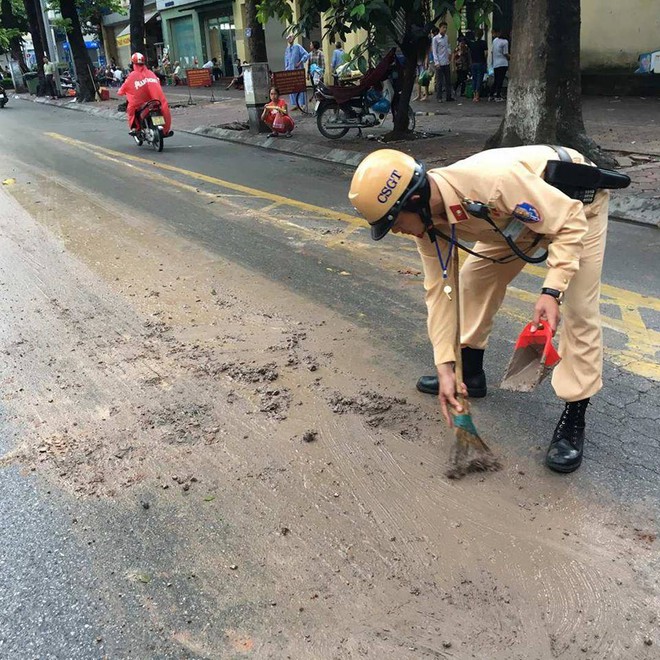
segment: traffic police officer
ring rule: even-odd
[[[517,254],[531,255],[541,248],[547,248],[547,275],[534,309],[533,324],[546,323],[556,332],[562,304],[564,322],[559,345],[562,360],[553,372],[552,384],[557,396],[566,402],[546,455],[546,466],[558,472],[572,472],[581,465],[585,430],[585,412],[590,398],[602,388],[602,334],[599,305],[600,283],[607,228],[609,192],[598,189],[589,205],[570,197],[543,179],[550,161],[565,160],[590,164],[581,154],[573,150],[540,145],[487,150],[446,167],[426,171],[424,165],[404,153],[388,149],[379,150],[365,157],[355,172],[348,197],[371,226],[372,239],[380,240],[389,232],[415,235],[424,270],[429,335],[433,346],[437,377],[421,377],[417,386],[423,392],[438,393],[444,416],[449,425],[448,405],[460,413],[453,367],[454,359],[455,308],[451,300],[451,273],[450,246],[463,241],[477,241],[460,271],[461,339],[465,386],[470,397],[486,396],[486,380],[483,368],[483,357],[495,314],[503,301],[507,286],[526,264]],[[483,220],[484,208],[490,220]]]

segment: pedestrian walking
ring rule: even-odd
[[[479,102],[485,74],[486,74],[488,49],[486,41],[483,38],[483,30],[478,28],[475,32],[475,39],[469,42],[468,45],[470,52],[472,81],[473,89],[473,102]]]
[[[49,61],[49,57],[45,56],[43,58],[43,64],[45,79],[45,95],[51,97],[51,99],[57,99],[57,91],[54,79],[55,69],[55,64]]]
[[[309,53],[299,44],[294,43],[294,36],[290,34],[286,38],[287,46],[285,50],[284,58],[285,70],[293,70],[304,69],[305,64],[309,58]],[[290,101],[291,109],[293,110],[300,106],[304,105],[305,101],[304,92],[290,94]]]
[[[487,394],[483,359],[495,315],[503,300],[508,284],[525,266],[525,258],[541,247],[547,248],[547,274],[531,316],[534,329],[543,324],[555,333],[560,320],[560,304],[565,313],[559,348],[562,359],[552,374],[552,386],[565,406],[546,452],[545,465],[556,472],[572,472],[581,465],[585,432],[585,413],[590,400],[602,387],[602,334],[599,305],[601,272],[607,231],[609,194],[605,187],[622,187],[612,183],[626,176],[596,169],[576,150],[541,145],[487,150],[445,167],[430,170],[410,156],[395,150],[379,150],[365,157],[353,176],[349,199],[370,224],[372,239],[380,240],[390,231],[415,236],[424,271],[429,332],[438,376],[421,378],[416,385],[420,391],[438,394],[444,418],[451,425],[450,411],[462,413],[456,392],[479,398]],[[457,310],[452,292],[452,250],[476,241],[460,272],[460,341],[464,383],[456,383],[454,371]],[[550,175],[552,163],[563,168],[561,176]],[[583,182],[596,175],[599,182],[580,185],[577,170]]]
[[[438,27],[431,30],[433,35],[432,42],[433,57],[435,69],[436,100],[441,103],[443,87],[444,87],[446,96],[446,101],[450,102],[454,100],[451,93],[451,49],[447,35],[447,22],[441,22]]]
[[[314,92],[319,82],[323,80],[325,69],[325,58],[324,54],[320,48],[320,42],[316,41],[312,41],[310,45],[310,49],[308,61],[308,75]]]
[[[426,101],[429,95],[429,86],[431,81],[432,75],[429,70],[430,65],[429,56],[431,45],[429,42],[425,42],[423,46],[420,49],[417,59],[417,67],[416,71],[417,75],[417,95],[411,99],[413,100]]]
[[[508,69],[509,61],[510,57],[508,40],[503,36],[501,31],[497,30],[493,30],[494,37],[492,47],[494,82],[490,100],[503,101],[502,94],[503,85]]]
[[[454,92],[455,96],[459,96],[459,87],[460,89],[460,96],[465,96],[466,84],[470,70],[470,54],[465,37],[461,37],[453,54],[452,59],[456,75],[456,81],[454,85]]]
[[[338,67],[343,63],[345,54],[343,48],[343,44],[340,42],[336,42],[331,61],[331,70],[333,77],[334,85],[339,85],[339,78],[337,72]]]

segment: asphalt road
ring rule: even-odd
[[[341,313],[372,333],[380,355],[413,386],[415,375],[430,369],[432,362],[425,331],[421,286],[405,270],[419,267],[412,244],[392,238],[379,245],[370,244],[365,231],[352,224],[346,194],[351,171],[330,164],[177,133],[160,154],[137,148],[118,122],[29,103],[13,102],[0,113],[0,179],[55,175],[95,197],[119,200],[140,215],[155,217],[182,236]],[[121,572],[127,558],[163,567],[185,586],[192,580],[181,567],[162,559],[172,550],[140,522],[144,511],[139,494],[129,518],[106,503],[75,501],[61,496],[35,477],[26,477],[13,468],[0,471],[0,568],[0,658],[34,658],[150,657],[183,657],[181,649],[138,616],[145,604],[122,592],[114,576]],[[571,480],[576,487],[617,500],[643,501],[654,516],[660,501],[658,466],[660,406],[657,353],[660,324],[658,233],[650,228],[611,223],[604,277],[603,313],[606,317],[606,386],[590,408],[585,465]],[[545,445],[561,408],[546,383],[538,391],[525,397],[498,391],[478,406],[480,419],[507,449],[525,454],[531,445]],[[540,272],[533,269],[520,276],[497,323],[487,358],[487,373],[503,374],[516,333],[539,287]],[[218,221],[218,211],[208,213],[213,200],[227,199],[245,211]],[[186,516],[185,503],[180,511],[163,513],[150,529],[165,533],[172,518]],[[13,433],[4,417],[0,417],[5,452]],[[78,520],[93,521],[83,533],[70,533]],[[200,595],[195,606],[204,614],[207,604]],[[351,272],[351,278],[336,278],[337,272]],[[212,543],[214,530],[208,527],[204,532]],[[121,640],[108,650],[106,639]]]

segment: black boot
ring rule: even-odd
[[[468,391],[469,398],[482,398],[486,396],[487,392],[486,376],[483,367],[483,359],[485,351],[482,349],[474,349],[469,347],[465,347],[461,349],[463,365],[463,379]],[[438,395],[439,391],[438,377],[436,376],[421,376],[416,385],[418,391],[429,394]]]
[[[589,397],[580,401],[567,403],[558,423],[548,449],[545,461],[547,467],[556,472],[567,473],[573,472],[580,467],[583,456],[583,448],[585,436],[585,414],[589,401]]]

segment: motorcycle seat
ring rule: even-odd
[[[141,113],[147,110],[151,111],[154,110],[160,110],[161,105],[159,100],[155,99],[151,99],[139,107],[137,113]]]

